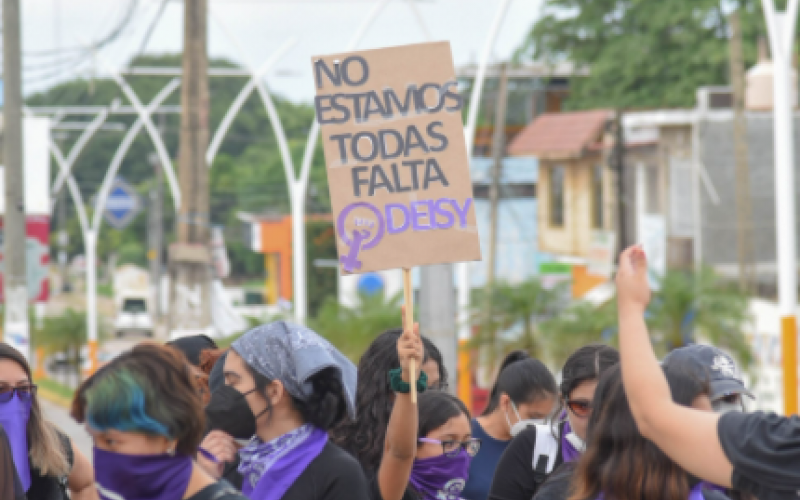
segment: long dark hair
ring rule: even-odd
[[[46,419],[38,401],[38,397],[34,396],[31,401],[31,409],[27,429],[27,434],[29,445],[29,456],[31,464],[38,469],[42,475],[63,476],[68,474],[70,466],[64,449],[55,426]],[[25,372],[29,382],[33,383],[30,366],[24,356],[9,344],[0,343],[0,360],[5,359],[12,361],[19,365]]]
[[[397,353],[397,342],[402,333],[402,329],[389,329],[377,337],[369,346],[359,361],[356,398],[356,416],[354,420],[346,419],[333,429],[330,434],[333,441],[359,460],[364,468],[370,470],[377,469],[382,457],[386,432],[394,401],[394,394],[388,382],[388,372],[401,366]],[[424,363],[429,359],[430,354],[426,348]],[[442,370],[440,362],[440,375]]]
[[[587,449],[579,461],[573,480],[573,491],[568,500],[593,500],[602,492],[606,498],[617,500],[665,500],[686,499],[690,491],[687,473],[650,442],[639,434],[626,397],[622,382],[620,366],[616,365],[601,377],[593,399],[598,402],[589,420],[587,436]],[[675,402],[689,407],[696,397],[708,392],[704,384],[685,371],[664,370]]]
[[[496,381],[492,389],[489,403],[482,413],[483,416],[489,415],[498,408],[501,394],[506,394],[517,405],[528,403],[544,398],[555,396],[557,392],[556,381],[549,369],[539,360],[531,358],[525,351],[517,350],[508,354],[501,365]]]

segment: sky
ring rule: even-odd
[[[261,67],[283,44],[296,41],[265,77],[271,91],[293,101],[311,102],[314,92],[310,61],[313,56],[346,51],[359,27],[380,0],[209,0],[209,57],[222,57],[253,68]],[[138,51],[165,0],[26,0],[22,3],[23,64],[26,69],[24,87],[25,94],[43,90],[62,80],[108,74],[107,68],[122,68]],[[431,40],[450,40],[456,66],[477,62],[500,4],[500,0],[389,0],[356,48],[365,49],[424,42],[428,31]],[[505,17],[492,54],[492,61],[507,60],[525,37],[540,13],[541,0],[513,0]],[[166,6],[147,43],[146,53],[176,53],[182,50],[183,1],[166,0]],[[76,59],[82,52],[64,52],[88,45],[107,36],[125,15],[131,2],[136,2],[130,22],[120,36],[100,50],[95,57]],[[412,1],[418,12],[418,17],[410,5]],[[421,18],[425,28],[417,21]]]

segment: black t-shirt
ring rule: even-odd
[[[800,494],[800,418],[794,416],[787,418],[772,413],[768,414],[757,412],[749,414],[731,412],[720,417],[718,428],[718,436],[722,447],[728,459],[733,466],[732,483],[734,489],[754,495],[760,500],[797,499]]]
[[[237,491],[228,483],[224,481],[220,481],[206,487],[190,497],[186,500],[248,500],[247,498]]]
[[[369,487],[370,500],[383,500],[378,481],[377,472],[375,471],[366,471],[366,475],[368,479]],[[409,485],[400,500],[423,500]]]
[[[30,464],[30,473],[31,483],[26,495],[28,500],[67,500],[67,484],[68,476],[58,477],[50,475],[43,475],[38,468]],[[57,430],[57,433],[63,450],[67,459],[70,471],[74,464],[74,458],[71,440],[68,436]]]
[[[289,488],[283,496],[281,500],[369,500],[367,483],[360,464],[350,455],[329,441],[321,453],[314,459]]]
[[[534,497],[535,500],[566,500],[569,496],[571,483],[575,470],[576,462],[570,462],[568,463],[563,463],[558,467],[554,469],[547,479],[538,489]]]
[[[508,446],[498,462],[488,500],[531,500],[536,493],[541,483],[537,483],[533,468],[533,456],[537,435],[536,427],[528,427],[515,437]],[[561,444],[559,439],[558,450],[554,465],[553,470],[563,463]],[[563,430],[563,424],[560,424],[559,435]]]

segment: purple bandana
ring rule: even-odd
[[[181,499],[185,496],[193,469],[193,461],[189,456],[164,454],[158,455],[127,455],[94,448],[94,460],[96,487],[102,500],[170,500]]]
[[[426,500],[459,500],[468,478],[471,458],[462,448],[457,456],[449,457],[445,454],[423,459],[415,459],[409,481],[415,490]]]
[[[571,427],[565,411],[565,413],[561,416],[564,418],[564,424],[561,435],[561,439],[562,457],[564,462],[572,462],[576,461],[580,458],[581,454],[565,437],[571,432]]]
[[[20,392],[15,392],[10,401],[0,404],[0,424],[5,429],[12,452],[14,463],[23,488],[26,492],[31,485],[30,468],[28,454],[27,427],[31,406],[30,395],[20,398]]]
[[[308,423],[267,443],[263,443],[256,438],[239,452],[241,463],[238,470],[243,476],[242,494],[253,500],[279,500],[311,462],[320,454],[327,443],[328,434]]]

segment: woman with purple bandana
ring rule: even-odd
[[[619,355],[615,348],[601,344],[590,344],[575,351],[567,360],[562,370],[562,380],[560,386],[562,410],[556,412],[560,417],[555,425],[537,425],[529,427],[513,439],[499,461],[488,500],[531,500],[541,485],[553,471],[563,463],[576,461],[584,450],[588,421],[594,405],[595,389],[602,374],[619,362]]]
[[[120,355],[84,382],[76,393],[72,408],[72,416],[79,422],[84,422],[94,441],[94,461],[96,485],[101,500],[246,500],[226,483],[217,483],[194,460],[205,429],[202,404],[194,379],[186,365],[186,359],[177,349],[150,343],[143,343]]]
[[[30,367],[22,354],[8,344],[0,343],[0,422],[6,433],[21,486],[27,495],[27,500],[67,499],[67,489],[73,500],[94,500],[96,495],[91,464],[73,445],[70,439],[45,419],[36,396],[36,385],[32,383]]]
[[[413,380],[409,368],[412,358],[419,367],[424,355],[423,343],[420,338],[418,324],[414,323],[414,332],[404,324],[404,332],[397,341],[397,351],[400,367],[387,372],[388,382],[396,394],[386,434],[382,459],[376,472],[371,474],[370,493],[372,500],[458,500],[468,478],[470,462],[480,448],[480,441],[472,438],[469,412],[461,401],[453,396],[441,391],[427,391],[427,375],[420,371],[417,380]],[[414,405],[410,395],[411,383],[415,383],[419,392],[418,405]]]
[[[307,328],[282,321],[278,321],[249,331],[233,343],[226,358],[223,372],[225,385],[213,392],[206,412],[216,428],[238,438],[253,437],[239,452],[241,462],[238,469],[243,477],[242,493],[252,500],[368,500],[367,486],[361,468],[356,459],[328,440],[328,431],[348,414],[353,415],[356,380],[356,367],[326,340]]]

